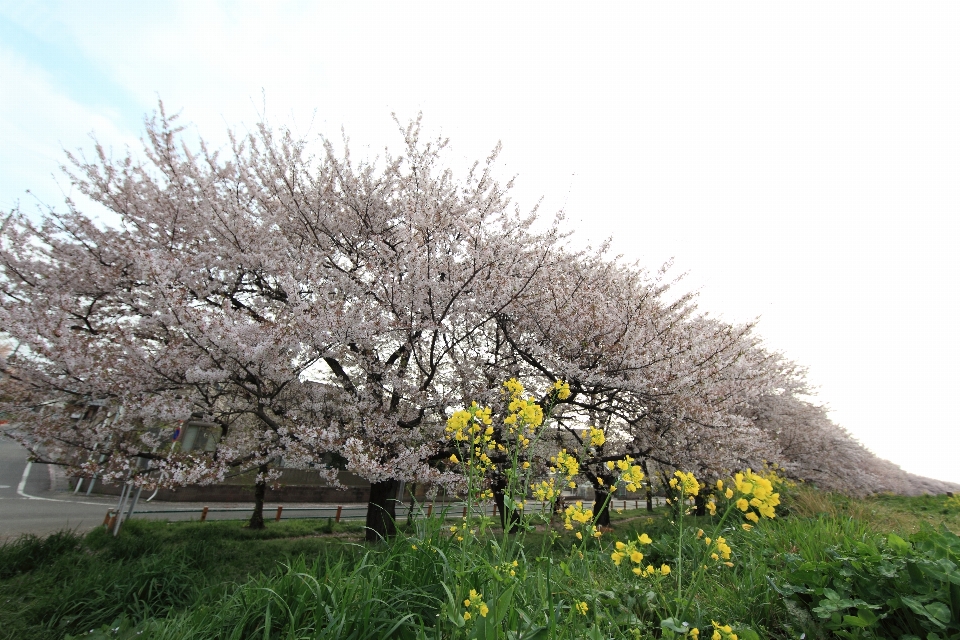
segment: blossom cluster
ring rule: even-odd
[[[740,496],[735,503],[736,507],[743,513],[745,518],[755,523],[759,521],[760,516],[771,519],[775,517],[775,507],[780,504],[780,494],[774,491],[772,482],[767,478],[757,474],[748,469],[743,473],[736,473],[733,480],[736,495]],[[727,492],[728,497],[733,497],[733,492],[728,488]]]
[[[621,474],[618,482],[624,483],[628,491],[633,492],[637,491],[645,476],[641,466],[632,464],[634,459],[626,455],[623,459],[616,461],[609,461],[605,464],[609,470],[619,470]]]
[[[642,545],[647,545],[652,544],[652,539],[645,533],[638,535],[637,540],[632,540],[625,543],[621,541],[615,542],[615,551],[611,554],[611,558],[615,565],[619,567],[624,560],[628,559],[635,565],[632,569],[633,573],[638,576],[651,574],[655,571],[650,564],[645,570],[641,566],[644,556],[643,552],[640,550]]]
[[[482,617],[486,617],[489,612],[489,607],[483,600],[483,595],[474,589],[471,589],[468,598],[464,600],[464,606],[466,610],[463,615],[464,620],[470,620],[472,617],[472,612],[478,613]]]
[[[732,567],[733,563],[731,562],[732,550],[726,540],[723,536],[718,536],[715,540],[705,534],[701,528],[697,534],[697,538],[702,540],[706,546],[706,550],[712,560],[716,562],[721,562],[728,567]]]

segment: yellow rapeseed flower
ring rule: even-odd
[[[681,491],[688,496],[698,496],[700,484],[692,473],[687,473],[677,470],[674,475],[680,486]],[[678,485],[671,480],[671,486],[675,487]]]

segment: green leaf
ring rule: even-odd
[[[894,534],[889,534],[887,537],[887,541],[890,548],[899,553],[907,553],[912,550],[912,546],[902,538]]]
[[[860,627],[864,628],[870,626],[871,623],[858,616],[845,615],[843,618],[843,622],[849,625]]]
[[[685,634],[689,629],[689,627],[685,627],[678,623],[674,618],[671,617],[661,620],[660,625],[662,630],[669,630],[678,633]]]
[[[499,625],[511,609],[513,595],[516,585],[513,585],[502,593],[498,599],[494,611],[494,624]]]
[[[599,627],[592,626],[588,632],[587,636],[588,640],[606,640],[601,633]]]
[[[949,623],[951,620],[951,613],[949,608],[944,604],[940,602],[933,602],[926,605],[924,608],[932,617],[944,623]]]

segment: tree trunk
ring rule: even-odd
[[[698,493],[694,498],[695,510],[695,516],[704,516],[706,512],[706,507],[705,509],[706,502],[704,497],[702,493]]]
[[[263,515],[263,511],[266,486],[266,482],[258,480],[255,485],[255,503],[253,513],[248,524],[248,528],[253,529],[264,529],[265,527]],[[259,465],[258,470],[259,474],[266,474],[268,470],[268,465]]]
[[[508,512],[505,503],[505,493],[503,488],[494,488],[493,491],[496,508],[500,517],[501,525],[506,533],[512,533],[517,525],[520,521],[519,513],[515,509]]]
[[[653,511],[653,503],[652,482],[647,465],[646,460],[641,460],[641,466],[646,477],[646,489],[645,493],[646,497],[646,509],[649,513]]]
[[[397,493],[400,481],[394,480],[386,480],[371,484],[366,519],[365,540],[369,542],[378,542],[396,536],[396,513]]]
[[[595,497],[593,512],[595,525],[599,527],[610,527],[611,523],[610,508],[612,499],[612,495],[606,486],[599,487],[594,485]]]

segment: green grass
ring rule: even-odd
[[[952,597],[948,574],[940,591],[929,591],[930,575],[911,582],[907,570],[891,573],[893,565],[949,574],[951,540],[931,529],[942,524],[956,531],[958,507],[946,506],[945,498],[876,497],[862,502],[801,487],[792,494],[782,516],[745,531],[736,522],[720,530],[733,549],[733,568],[710,561],[703,538],[717,534],[715,519],[684,517],[683,564],[677,563],[677,528],[666,511],[626,511],[613,517],[614,529],[599,540],[580,541],[559,526],[506,537],[493,526],[460,543],[449,529],[456,522],[422,521],[401,528],[401,534],[388,544],[364,545],[361,525],[302,519],[270,523],[264,531],[250,531],[240,522],[170,523],[131,520],[116,539],[99,529],[84,537],[64,531],[44,539],[28,536],[0,547],[0,638],[62,638],[90,633],[89,637],[204,638],[410,638],[495,637],[552,639],[669,637],[676,632],[660,628],[665,617],[707,630],[713,620],[733,626],[743,638],[835,637],[860,617],[856,606],[846,608],[836,624],[816,614],[830,591],[882,588],[895,594],[920,588],[916,599],[935,616],[942,612],[934,605],[960,606],[960,585]],[[609,557],[615,541],[635,540],[639,533],[648,533],[653,543],[643,547],[643,565],[671,565],[671,575],[637,578],[629,561],[617,568]],[[887,532],[906,536],[920,530],[909,552],[888,541]],[[463,605],[473,589],[482,594],[489,615]],[[889,607],[889,595],[876,595],[878,607]],[[677,582],[681,578],[688,589],[677,600]],[[588,603],[585,616],[577,610],[577,603]],[[874,610],[860,606],[867,621]],[[894,612],[902,617],[910,600]],[[689,593],[690,606],[679,606]]]

